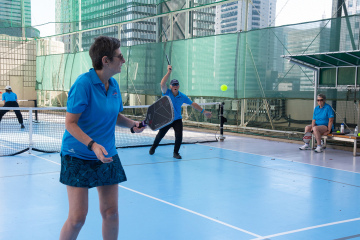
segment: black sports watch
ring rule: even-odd
[[[91,140],[88,145],[87,148],[91,151],[92,151],[92,147],[95,142],[94,140]]]

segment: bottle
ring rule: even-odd
[[[358,126],[356,126],[354,131],[354,135],[357,136],[358,136]]]
[[[344,133],[344,124],[342,123],[341,125],[340,132],[343,133]]]

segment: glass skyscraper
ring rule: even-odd
[[[240,1],[227,3],[216,7],[216,18],[215,22],[216,34],[220,34],[232,32],[242,31],[255,29],[259,29],[269,27],[275,25],[276,7],[276,0],[254,0],[248,2],[247,27],[245,26],[246,22],[246,1]]]
[[[25,37],[38,37],[40,34],[38,30],[31,27],[31,0],[0,0],[0,34],[5,34],[11,36],[22,37],[22,27],[25,27]],[[21,1],[23,1],[24,6],[24,13],[25,17],[24,20],[25,26],[22,26]]]

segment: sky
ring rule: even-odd
[[[277,0],[276,10],[277,9],[275,24],[277,26],[292,24],[323,19],[324,14],[326,19],[331,17],[332,0]],[[55,22],[55,0],[31,0],[32,18],[32,24],[33,26],[50,22]],[[55,24],[47,24],[44,26],[35,27],[40,30],[41,37],[55,35]]]
[[[31,0],[31,24],[40,31],[40,37],[55,35],[55,25],[53,24],[47,24],[43,26],[34,26],[37,25],[42,24],[50,22],[55,22],[55,0]]]
[[[323,15],[325,15],[325,18],[331,18],[332,4],[332,0],[277,0],[276,11],[277,9],[275,24],[275,26],[279,26],[283,25],[299,23],[303,22],[314,21],[323,19]]]

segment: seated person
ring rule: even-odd
[[[321,137],[328,134],[332,132],[333,128],[334,114],[334,112],[332,108],[329,104],[325,103],[327,97],[323,94],[318,94],[317,97],[317,103],[319,104],[314,110],[312,122],[312,124],[305,127],[305,133],[310,132],[312,132],[315,137],[317,144],[317,148],[316,146],[315,152],[322,152]],[[302,146],[298,149],[302,150],[305,150],[310,149],[309,143],[305,143],[306,144]]]

